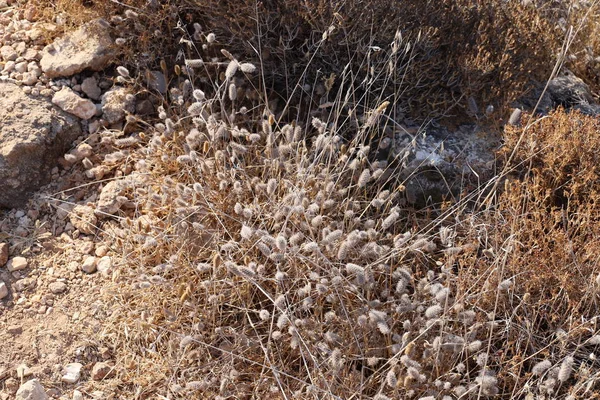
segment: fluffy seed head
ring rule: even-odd
[[[203,66],[204,65],[204,61],[201,59],[187,59],[189,60],[185,60],[185,65],[191,68],[198,68]]]
[[[561,383],[566,381],[570,378],[573,368],[574,358],[570,356],[567,356],[563,361],[560,367],[558,375],[558,379]]]
[[[242,72],[250,74],[256,71],[256,67],[253,64],[249,63],[241,63],[240,65],[240,69]]]
[[[233,60],[232,59],[228,65],[225,72],[225,76],[227,79],[231,79],[235,75],[238,70],[239,64],[237,61]]]
[[[371,175],[369,170],[368,169],[364,169],[359,177],[357,184],[358,187],[361,188],[365,187],[370,180],[371,179]]]
[[[117,69],[118,74],[123,77],[127,78],[130,77],[130,73],[128,69],[122,66],[118,66]]]

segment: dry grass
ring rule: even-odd
[[[131,135],[106,131],[96,149],[107,169],[106,177],[135,173],[141,178],[127,190],[128,206],[102,222],[102,238],[123,256],[107,296],[114,309],[104,334],[118,356],[118,374],[111,391],[141,398],[342,398],[441,398],[592,398],[598,390],[598,256],[598,122],[593,118],[562,111],[505,130],[505,147],[498,160],[511,158],[503,189],[485,195],[495,201],[478,204],[476,192],[441,212],[417,213],[405,204],[402,182],[396,179],[403,160],[382,135],[391,138],[405,114],[437,115],[466,114],[470,96],[481,107],[494,103],[498,115],[534,81],[547,79],[564,35],[552,25],[565,9],[487,2],[458,1],[426,2],[366,2],[235,2],[160,3],[160,23],[181,22],[163,49],[143,30],[148,14],[118,22],[131,28],[130,35],[144,34],[139,41],[129,39],[128,67],[143,53],[161,54],[130,73],[142,78],[144,69],[163,68],[173,86],[156,121],[132,121]],[[178,60],[172,44],[184,38],[180,54],[188,61]],[[140,79],[120,79],[143,91]]]

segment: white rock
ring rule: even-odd
[[[27,62],[25,61],[21,61],[23,62],[16,63],[15,66],[15,71],[19,73],[23,73],[27,71]]]
[[[58,39],[44,49],[41,64],[43,70],[49,78],[53,78],[61,76],[71,76],[88,68],[98,71],[105,68],[115,54],[115,47],[112,39],[106,27],[107,23],[102,20],[94,20],[84,25],[77,30]]]
[[[22,80],[23,84],[28,86],[32,86],[36,84],[38,80],[38,78],[35,73],[31,72],[26,72],[23,76]]]
[[[11,46],[5,45],[0,48],[0,54],[5,61],[15,61],[18,57],[17,51],[13,48]]]
[[[82,98],[69,88],[64,86],[63,89],[54,94],[51,102],[56,105],[66,112],[74,115],[82,119],[91,119],[96,113],[96,106],[92,101]]]
[[[14,61],[9,61],[4,65],[3,72],[10,72],[14,71],[16,65]]]
[[[100,258],[97,263],[97,270],[104,276],[109,277],[112,273],[112,261],[110,257],[109,256],[105,256]]]
[[[61,377],[62,382],[69,383],[76,383],[79,379],[81,374],[81,370],[83,365],[80,363],[70,363],[65,366],[62,372],[63,374],[62,379]]]
[[[81,90],[90,98],[94,100],[99,100],[102,92],[98,85],[97,79],[94,77],[89,77],[84,79],[81,85]]]
[[[89,273],[94,273],[97,269],[97,261],[96,257],[92,256],[90,256],[86,258],[81,266],[81,268],[84,272]]]
[[[8,289],[5,283],[1,281],[0,282],[0,299],[2,299],[8,296]]]
[[[9,260],[7,264],[7,268],[9,272],[12,272],[22,270],[26,268],[28,264],[27,260],[23,257],[18,256]]]
[[[16,394],[16,400],[47,400],[48,398],[43,387],[37,379],[32,379],[21,385]]]
[[[72,400],[83,400],[84,398],[82,393],[78,390],[74,390]]]

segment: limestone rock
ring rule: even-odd
[[[47,182],[52,168],[56,166],[58,158],[70,147],[72,142],[81,134],[81,128],[79,122],[73,117],[52,106],[48,101],[35,99],[26,96],[18,86],[12,83],[0,81],[0,107],[2,119],[0,126],[0,207],[14,207],[23,206],[26,202],[29,194]]]
[[[63,374],[61,380],[66,383],[76,383],[79,379],[81,375],[81,370],[83,366],[81,363],[70,363],[65,366],[62,372]]]
[[[7,266],[8,271],[11,272],[22,270],[26,268],[28,264],[27,260],[23,257],[17,256],[8,261]]]
[[[100,258],[100,259],[97,263],[97,269],[103,276],[108,277],[112,274],[113,271],[112,266],[112,260],[109,256],[105,256]]]
[[[15,49],[10,46],[6,45],[0,48],[0,54],[4,60],[5,61],[13,61],[17,59],[18,55]]]
[[[105,93],[102,97],[102,103],[103,119],[110,124],[113,124],[121,121],[126,117],[126,112],[133,113],[135,110],[135,97],[129,93],[128,89],[121,87],[116,87]]]
[[[98,19],[84,25],[77,30],[66,35],[56,40],[44,49],[43,55],[41,61],[42,69],[46,74],[50,78],[71,76],[88,68],[98,71],[104,69],[109,63],[116,53],[115,47],[112,39],[106,27],[107,23],[104,20]]]
[[[82,271],[83,271],[89,274],[94,273],[97,269],[97,261],[96,257],[92,256],[90,256],[86,258],[81,266]]]
[[[79,96],[71,89],[67,87],[64,87],[54,95],[52,99],[52,103],[58,106],[64,111],[74,115],[85,120],[92,118],[96,113],[96,107],[94,103],[88,99],[85,99]]]
[[[16,394],[16,400],[44,400],[48,399],[48,398],[44,389],[37,379],[32,379],[21,385]]]

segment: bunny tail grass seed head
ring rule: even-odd
[[[256,70],[256,66],[250,63],[241,63],[240,66],[240,70],[245,73],[249,74],[255,72]]]
[[[563,361],[560,367],[558,375],[558,379],[560,382],[564,382],[568,380],[571,376],[573,370],[574,358],[570,356],[567,356]]]
[[[205,94],[202,90],[198,89],[194,89],[192,93],[193,97],[199,102],[202,102],[204,99],[205,101]]]
[[[358,187],[360,188],[364,188],[370,180],[371,179],[371,175],[369,170],[368,169],[364,169],[359,177],[357,184]]]
[[[202,113],[203,108],[203,104],[199,102],[194,102],[189,106],[187,110],[189,114],[189,115],[196,116],[201,115]]]
[[[125,78],[129,78],[130,77],[130,73],[128,69],[122,66],[118,66],[117,69],[118,74],[123,77]]]
[[[225,72],[225,76],[227,79],[231,79],[236,74],[238,70],[239,64],[236,60],[232,60],[228,65]]]
[[[199,68],[203,66],[204,65],[204,61],[201,59],[187,59],[186,61],[185,59],[185,64],[187,67],[194,68]]]

